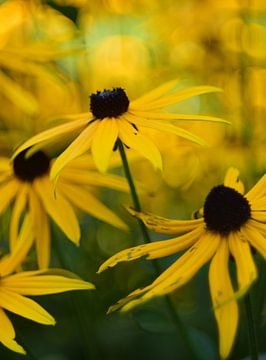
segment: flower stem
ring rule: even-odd
[[[165,301],[168,311],[171,316],[173,322],[186,343],[188,348],[191,353],[193,359],[198,359],[198,357],[192,340],[187,330],[179,316],[169,296],[165,296]],[[141,206],[136,189],[134,182],[129,166],[126,154],[123,143],[118,138],[117,143],[123,166],[124,171],[130,188],[133,204],[136,211],[141,211]],[[144,242],[147,244],[152,242],[147,229],[143,222],[139,219],[137,219],[143,236]],[[155,259],[152,262],[157,276],[159,276],[161,271],[159,263]]]
[[[246,314],[248,325],[248,333],[250,350],[251,360],[257,360],[259,359],[258,350],[258,344],[254,316],[253,312],[251,299],[249,294],[247,294],[244,299]]]

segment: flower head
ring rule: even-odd
[[[25,350],[15,340],[16,335],[14,327],[7,314],[6,310],[13,313],[41,324],[48,325],[55,325],[55,319],[42,307],[35,301],[26,296],[54,294],[74,290],[87,290],[94,289],[94,285],[88,282],[82,280],[70,272],[58,269],[30,271],[23,271],[18,273],[12,274],[21,263],[25,255],[25,248],[24,244],[30,232],[30,223],[27,218],[24,224],[19,241],[11,254],[9,254],[0,260],[0,273],[1,277],[0,286],[0,319],[1,323],[0,332],[0,342],[5,346],[11,350],[22,354],[26,354]]]
[[[153,297],[167,294],[179,288],[189,281],[199,270],[204,264],[210,261],[209,278],[210,291],[216,319],[218,323],[220,343],[220,353],[222,358],[226,358],[229,354],[233,344],[238,324],[238,308],[236,299],[248,291],[251,285],[257,279],[257,271],[252,256],[251,249],[255,249],[266,259],[266,243],[265,239],[266,229],[266,217],[265,213],[266,207],[266,176],[264,175],[259,181],[248,193],[244,195],[244,187],[238,176],[239,172],[234,168],[230,168],[227,173],[223,185],[216,186],[207,195],[202,212],[203,216],[199,219],[189,220],[171,220],[145,213],[141,213],[130,209],[131,214],[142,220],[148,228],[162,234],[184,234],[172,239],[155,242],[134,247],[120,252],[109,259],[100,267],[99,272],[113,266],[122,261],[130,261],[144,256],[148,259],[155,259],[177,253],[183,250],[188,250],[180,257],[151,284],[141,289],[136,290],[110,308],[111,311],[120,308],[125,311]],[[229,273],[228,264],[230,253],[234,259],[237,269],[238,291],[234,292]]]
[[[90,96],[90,101],[91,113],[76,116],[77,120],[56,127],[43,132],[33,137],[20,146],[15,153],[15,157],[20,152],[30,147],[46,145],[53,143],[77,130],[80,134],[75,139],[57,159],[54,164],[51,170],[51,178],[55,179],[68,162],[76,158],[91,149],[94,160],[98,169],[103,172],[107,170],[113,150],[118,139],[122,141],[126,147],[134,149],[150,161],[157,168],[162,168],[162,162],[160,152],[155,144],[143,131],[145,128],[157,130],[161,132],[172,133],[199,144],[203,145],[204,141],[195,135],[181,128],[169,123],[169,120],[188,120],[218,122],[227,122],[211,116],[199,115],[193,115],[161,112],[163,108],[194,96],[220,90],[210,86],[201,86],[175,91],[175,87],[178,81],[174,80],[167,83],[153,90],[147,94],[134,101],[129,101],[128,97],[124,89],[120,88],[116,88],[109,90],[98,91]]]
[[[74,209],[75,207],[99,219],[119,228],[126,230],[127,226],[121,219],[94,196],[92,190],[93,186],[100,187],[104,186],[110,188],[127,192],[128,187],[125,181],[120,176],[100,174],[96,171],[89,156],[83,156],[71,162],[64,170],[58,182],[56,194],[54,194],[54,186],[49,177],[52,160],[40,149],[29,157],[26,156],[26,151],[19,153],[11,163],[9,158],[0,158],[0,215],[4,212],[9,204],[13,204],[11,213],[9,241],[11,250],[17,241],[21,223],[25,215],[24,213],[28,214],[31,225],[31,232],[24,245],[29,249],[35,240],[39,266],[46,269],[49,265],[51,241],[50,235],[49,216],[74,244],[78,245],[80,238],[80,229],[78,219]]]

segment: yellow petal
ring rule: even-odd
[[[0,264],[0,273],[2,277],[14,271],[21,263],[25,258],[32,245],[34,238],[32,230],[32,223],[28,216],[25,216],[18,239],[14,248],[12,252],[1,259]]]
[[[32,227],[35,238],[36,243],[36,247],[37,257],[39,268],[48,268],[50,260],[50,231],[49,220],[47,214],[44,209],[39,199],[32,189],[29,193],[29,206],[30,216],[32,220]]]
[[[145,136],[138,131],[130,124],[124,120],[117,120],[118,124],[119,132],[119,137],[124,144],[130,148],[138,152],[147,159],[153,164],[155,168],[162,169],[162,161],[160,153],[158,149],[154,143]]]
[[[0,292],[0,306],[5,309],[16,314],[36,322],[47,325],[55,325],[55,320],[50,314],[34,301],[30,299],[13,292],[1,287]]]
[[[23,347],[18,344],[15,340],[8,337],[3,334],[3,335],[0,336],[0,342],[2,342],[4,346],[5,346],[9,349],[20,354],[25,355],[26,355],[26,351],[23,348]]]
[[[239,287],[238,292],[234,295],[240,296],[244,295],[248,290],[253,282],[257,279],[257,270],[252,257],[249,244],[245,238],[239,233],[232,233],[229,237],[229,248],[235,260],[236,264],[237,271],[238,287]]]
[[[164,257],[178,252],[187,248],[195,243],[199,238],[203,231],[203,226],[197,228],[185,235],[175,238],[167,240],[153,242],[148,244],[144,244],[127,249],[121,251],[110,258],[101,265],[98,271],[98,273],[102,272],[108,268],[112,267],[121,262],[126,261],[131,261],[145,256],[146,259],[152,259]]]
[[[1,323],[0,330],[0,342],[1,340],[2,335],[6,336],[7,338],[14,339],[15,337],[15,331],[12,323],[2,308],[0,308],[0,325]]]
[[[159,86],[137,99],[130,102],[130,107],[135,108],[141,108],[141,104],[146,104],[160,98],[172,89],[177,85],[178,81],[179,80],[175,79],[170,81],[169,81]]]
[[[19,188],[19,184],[17,180],[13,179],[6,183],[0,187],[0,200],[1,198],[0,205],[0,214],[2,214],[5,210],[7,206],[8,206],[15,196]]]
[[[14,153],[12,157],[13,160],[20,152],[21,152],[41,142],[44,142],[48,140],[54,139],[54,141],[59,140],[57,139],[67,134],[70,134],[80,129],[80,130],[85,127],[89,123],[90,119],[85,118],[74,121],[72,121],[68,123],[61,125],[55,127],[42,132],[34,136],[28,140],[20,146],[18,148]]]
[[[60,190],[66,198],[77,207],[83,211],[99,219],[119,228],[124,230],[128,230],[127,225],[114,213],[109,209],[95,197],[86,190],[81,187],[71,184],[60,184]]]
[[[143,297],[144,299],[148,299],[154,296],[163,295],[173,291],[180,287],[189,281],[198,271],[205,263],[209,261],[216,251],[219,244],[219,237],[211,233],[205,232],[201,237],[199,241],[194,244],[194,245],[160,276],[154,281],[151,288]]]
[[[150,213],[140,212],[136,211],[131,207],[126,208],[130,213],[132,215],[142,220],[148,228],[158,233],[165,234],[175,234],[184,233],[188,231],[192,230],[196,228],[200,225],[204,223],[203,218],[192,220],[177,220],[164,218]]]
[[[12,251],[16,243],[18,237],[19,227],[20,222],[22,213],[26,206],[28,189],[27,184],[21,184],[20,190],[19,191],[16,197],[12,210],[10,222],[9,242],[10,246],[10,250]]]
[[[238,309],[236,301],[234,300],[227,302],[226,301],[234,296],[233,290],[228,269],[228,263],[229,253],[228,244],[226,239],[222,239],[220,246],[210,265],[209,274],[209,279],[211,295],[216,319],[218,324],[220,345],[220,354],[223,359],[227,358],[231,350],[236,333],[238,322]],[[222,307],[218,305],[223,304]]]
[[[239,178],[239,170],[233,167],[230,167],[227,171],[224,181],[224,186],[230,187],[242,194],[244,193],[244,186],[242,182]]]
[[[116,119],[112,118],[107,118],[99,121],[98,126],[93,136],[91,148],[93,157],[96,165],[99,171],[103,172],[107,171],[108,166],[113,150],[116,141],[118,136],[118,130],[116,122]]]
[[[46,211],[57,224],[70,240],[76,244],[79,244],[80,236],[80,230],[78,220],[76,215],[70,203],[58,192],[55,199],[53,192],[53,185],[45,175],[44,177],[36,179],[33,184],[34,187]]]
[[[2,286],[7,290],[16,294],[33,296],[38,295],[44,295],[61,293],[63,292],[77,290],[88,290],[95,289],[94,285],[81,279],[69,278],[63,276],[53,275],[36,275],[32,272],[28,277],[26,273],[24,276],[19,277],[15,275],[4,278]],[[49,273],[49,271],[46,272]]]
[[[50,176],[51,179],[55,179],[59,174],[62,169],[72,160],[83,154],[89,149],[91,145],[92,137],[97,127],[97,122],[95,122],[85,128],[80,134],[64,151],[55,161],[53,164],[51,171]]]
[[[169,113],[165,113],[157,111],[158,112],[145,111],[131,110],[129,109],[128,113],[135,116],[138,118],[148,119],[159,120],[175,120],[196,121],[213,122],[218,123],[231,124],[230,122],[223,119],[211,116],[194,114],[189,114]]]
[[[219,88],[210,86],[195,86],[197,87],[192,87],[180,90],[177,91],[170,95],[160,98],[162,99],[155,100],[152,102],[145,103],[139,106],[138,109],[144,111],[146,110],[149,111],[161,108],[170,105],[186,100],[194,96],[196,96],[208,93],[215,92],[219,92],[223,91]]]
[[[266,245],[265,236],[262,235],[255,226],[250,225],[246,224],[241,229],[241,233],[245,239],[249,242],[252,247],[254,247],[266,260]]]
[[[266,195],[266,175],[263,175],[260,179],[255,185],[245,196],[249,200],[253,201],[257,199],[258,199],[264,195]]]
[[[135,117],[136,116],[130,116],[130,114],[127,114],[126,117],[129,121],[133,123],[137,126],[141,126],[151,128],[157,130],[161,132],[171,133],[198,144],[204,146],[206,146],[206,142],[202,139],[186,130],[183,129],[177,126],[173,125],[169,123],[158,121],[160,120],[155,120],[149,119],[147,120]]]
[[[78,169],[71,168],[68,166],[63,171],[60,178],[63,182],[74,183],[78,185],[89,185],[103,187],[125,192],[129,192],[129,187],[126,179],[120,176],[112,174],[105,174],[99,173],[95,171],[86,171]]]

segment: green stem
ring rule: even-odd
[[[198,359],[196,351],[189,334],[186,328],[180,318],[169,296],[165,296],[165,301],[170,315],[173,322],[177,328],[182,337],[186,343],[189,350],[194,359]],[[130,188],[133,204],[136,211],[141,211],[141,205],[137,193],[133,178],[128,163],[126,154],[123,143],[118,138],[117,142],[123,166],[124,171]],[[143,222],[139,219],[137,219],[143,236],[144,242],[147,244],[152,242],[147,229]],[[152,263],[154,267],[156,275],[159,276],[161,272],[160,264],[155,260],[153,260]]]
[[[257,339],[256,328],[253,311],[252,306],[251,299],[249,294],[247,294],[244,299],[246,314],[248,325],[248,333],[250,350],[251,360],[257,360],[259,359],[258,350],[258,343]]]

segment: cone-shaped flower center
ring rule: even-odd
[[[129,106],[129,100],[125,92],[122,88],[115,88],[112,90],[108,90],[104,89],[103,91],[98,91],[94,94],[90,94],[90,107],[91,111],[95,118],[99,119],[103,119],[107,117],[118,117],[127,111]]]
[[[250,218],[251,214],[251,210],[250,205],[248,201],[245,197],[235,190],[229,187],[222,185],[213,188],[208,195],[205,201],[204,208],[204,218],[207,228],[212,231],[219,233],[222,235],[228,235],[230,232],[239,230],[244,223]]]
[[[21,180],[30,182],[34,180],[35,178],[40,177],[48,173],[50,164],[50,160],[42,151],[38,151],[28,158],[25,157],[26,153],[28,149],[27,149],[16,156],[13,162],[13,167],[15,175]]]

